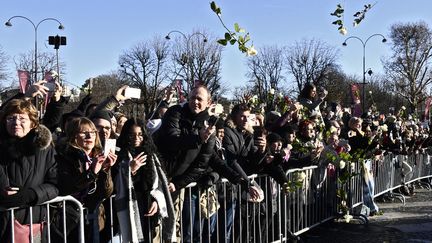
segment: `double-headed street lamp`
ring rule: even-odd
[[[179,34],[185,39],[186,43],[186,53],[184,57],[182,54],[181,61],[186,64],[190,64],[190,42],[192,37],[197,35],[201,35],[203,38],[203,42],[205,43],[208,41],[207,36],[200,32],[195,32],[188,37],[182,32],[177,30],[173,30],[169,32],[165,37],[166,40],[170,40],[171,39],[170,34],[175,33]],[[191,82],[193,82],[194,76],[195,76],[193,68],[193,65],[189,65],[191,69]]]
[[[384,43],[388,40],[381,34],[374,34],[370,36],[364,41],[360,38],[356,36],[351,36],[345,39],[345,40],[342,44],[343,46],[347,46],[347,44],[346,42],[350,39],[355,39],[359,40],[362,44],[363,48],[363,57],[362,61],[363,67],[363,78],[362,87],[363,85],[362,94],[362,108],[364,113],[365,111],[365,91],[366,79],[365,74],[366,76],[365,63],[365,51],[367,43],[372,37],[378,36],[382,37],[382,42]]]
[[[57,22],[59,24],[58,29],[62,30],[65,28],[64,27],[60,21],[54,18],[46,18],[40,21],[36,24],[31,20],[28,18],[24,16],[14,16],[10,18],[9,19],[5,24],[6,26],[11,27],[12,25],[11,20],[15,18],[21,18],[26,20],[31,23],[34,28],[34,49],[35,47],[34,53],[35,57],[34,64],[34,72],[35,70],[34,77],[34,82],[37,82],[37,68],[38,70],[37,61],[37,32],[38,28],[41,23],[49,20]]]

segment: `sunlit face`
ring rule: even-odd
[[[129,142],[129,144],[133,147],[138,147],[142,145],[143,139],[143,132],[141,128],[142,127],[136,126],[132,126],[128,134]]]
[[[369,137],[373,135],[372,132],[371,128],[369,127],[371,126],[366,126],[366,128],[365,126],[363,130],[365,133],[365,135]]]
[[[277,141],[270,144],[270,151],[273,153],[279,153],[282,148],[282,141]]]
[[[191,94],[190,98],[188,102],[188,105],[193,114],[197,114],[203,111],[210,106],[210,98],[208,93],[206,89],[200,87],[195,89],[191,92]]]
[[[224,129],[223,128],[221,129],[217,129],[216,134],[217,138],[221,141],[223,140],[224,136]]]
[[[244,111],[242,112],[237,114],[234,120],[236,127],[242,130],[247,129],[249,124],[250,111]]]
[[[123,116],[121,117],[120,117],[117,123],[116,133],[117,132],[119,134],[120,134],[125,122],[127,121],[127,118]]]
[[[107,120],[98,118],[96,119],[94,119],[93,122],[97,129],[101,140],[105,141],[105,140],[109,139],[111,132],[111,122]]]
[[[338,146],[339,142],[339,137],[335,134],[331,135],[330,136],[327,140],[327,144],[332,147],[335,148]]]
[[[316,95],[316,88],[314,88],[310,90],[310,94],[309,94],[311,98],[314,98]]]
[[[307,126],[303,132],[303,136],[307,138],[311,139],[315,138],[315,130],[313,125],[311,124],[307,125]]]
[[[12,114],[11,114],[6,117],[6,129],[8,134],[13,137],[21,138],[27,135],[34,126],[28,115],[29,114],[24,113],[20,114],[16,113]]]
[[[115,118],[113,117],[111,120],[111,129],[114,131],[118,130],[117,129],[117,122]]]
[[[80,147],[88,154],[91,152],[95,145],[97,131],[93,129],[90,125],[86,124],[82,124],[80,128],[80,132],[76,135],[76,142],[79,147]]]
[[[296,137],[296,134],[294,133],[289,133],[291,134],[287,134],[285,137],[286,140],[288,144],[292,144],[294,141]]]
[[[354,122],[353,122],[351,126],[351,129],[354,129],[361,130],[362,126],[362,121],[358,120]]]

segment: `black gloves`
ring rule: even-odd
[[[199,180],[197,184],[198,184],[201,189],[207,189],[212,186],[215,182],[219,180],[219,174],[216,173],[216,172],[212,172],[205,175]]]
[[[15,194],[7,196],[1,196],[0,199],[0,206],[7,208],[15,207],[19,207],[29,205],[33,205],[35,202],[37,198],[37,194],[36,193],[33,189],[29,188],[23,188]]]

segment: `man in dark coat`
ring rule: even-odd
[[[156,144],[165,162],[165,168],[170,181],[169,186],[170,190],[173,194],[174,205],[176,209],[177,219],[182,211],[179,198],[183,197],[180,189],[184,188],[190,183],[196,181],[206,174],[210,158],[214,152],[215,138],[213,134],[215,130],[214,126],[209,126],[207,122],[209,118],[208,109],[211,103],[211,95],[207,88],[203,86],[197,86],[191,92],[187,104],[173,106],[168,109],[163,118],[161,126],[154,135]],[[183,230],[192,225],[183,221]],[[190,202],[192,210],[194,203]],[[185,242],[186,241],[188,237],[184,237]]]

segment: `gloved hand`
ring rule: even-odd
[[[206,189],[207,189],[213,185],[213,183],[212,178],[208,175],[206,175],[202,177],[197,183],[200,188],[205,190]]]
[[[286,194],[290,193],[290,187],[288,183],[289,182],[285,182],[281,187],[282,192]]]
[[[77,106],[77,110],[82,111],[80,112],[85,112],[87,108],[88,104],[89,105],[92,98],[91,94],[87,94],[82,100],[78,107]]]
[[[17,193],[12,195],[0,197],[0,206],[7,208],[15,207],[19,207],[29,205],[33,205],[37,198],[37,194],[36,193],[33,189],[29,188],[23,188]]]
[[[198,182],[199,187],[203,189],[208,189],[210,187],[219,180],[219,174],[218,174],[215,172],[210,172],[202,177]]]

